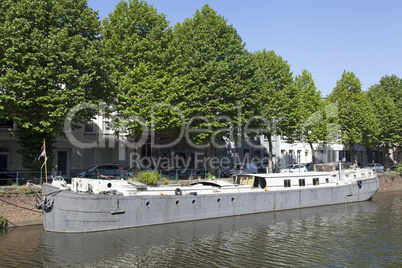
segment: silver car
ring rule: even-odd
[[[281,169],[280,173],[281,172],[282,173],[286,173],[303,172],[307,172],[307,168],[304,165],[300,164],[291,164],[286,167],[287,168]]]
[[[369,168],[373,170],[374,172],[379,173],[383,173],[384,171],[384,166],[378,163],[370,163],[365,167],[368,168]]]

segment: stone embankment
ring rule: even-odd
[[[34,194],[25,193],[23,194],[16,192],[14,188],[11,192],[8,187],[0,188],[0,215],[8,221],[8,227],[12,227],[21,226],[31,225],[42,224],[42,212],[35,208],[34,202],[35,198]],[[379,183],[380,187],[379,192],[394,191],[402,191],[402,176],[394,175],[379,175]]]
[[[401,175],[381,174],[379,176],[378,174],[379,182],[379,192],[396,191],[402,191],[402,177]]]
[[[23,191],[21,192],[15,189],[17,187],[2,187],[0,190],[0,217],[1,217],[7,220],[7,226],[12,227],[42,224],[42,211],[35,208],[35,195],[31,193]]]

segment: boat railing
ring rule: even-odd
[[[349,169],[341,170],[341,174],[339,174],[338,173],[338,177],[341,182],[348,183],[354,183],[359,180],[363,179],[367,179],[372,177],[376,175],[374,173],[372,170],[366,169],[362,169],[358,168],[356,169]]]

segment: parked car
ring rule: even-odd
[[[229,173],[229,177],[231,177],[236,174],[239,169],[241,168],[241,164],[236,164],[228,171]]]
[[[254,174],[258,173],[258,169],[255,163],[245,163],[240,166],[240,169],[237,170],[236,173],[237,174],[245,173]]]
[[[228,178],[232,176],[234,172],[233,171],[233,167],[226,167],[228,168],[223,168],[219,169],[217,175],[221,177],[219,178]]]
[[[287,168],[281,169],[281,171],[279,172],[284,173],[288,173],[303,172],[307,172],[307,168],[304,165],[300,164],[291,164],[286,167]]]
[[[12,185],[12,184],[16,179],[16,174],[5,169],[0,169],[0,185]]]
[[[373,170],[373,171],[377,173],[381,173],[384,172],[384,166],[378,163],[370,163],[366,165],[366,168],[369,168]]]
[[[308,163],[305,165],[307,169],[307,171],[314,171],[314,164],[310,162],[311,163]]]
[[[96,165],[85,171],[78,174],[78,177],[85,178],[91,178],[110,179],[119,179],[124,178],[126,174],[125,173],[124,168],[119,165],[115,164],[103,164],[101,165]]]
[[[125,174],[129,177],[133,177],[135,174],[135,168],[126,167],[124,170],[125,170]]]
[[[190,179],[194,179],[198,177],[196,176],[203,176],[204,172],[200,170],[188,169],[170,169],[170,170],[162,172],[162,176],[164,176],[168,177],[172,179],[184,179],[182,180]]]

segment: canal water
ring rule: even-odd
[[[391,192],[387,193],[377,193],[371,201],[329,206],[206,220],[127,229],[123,230],[81,234],[69,234],[51,233],[43,231],[42,226],[22,227],[0,231],[0,267],[243,267],[402,267],[402,192]]]

